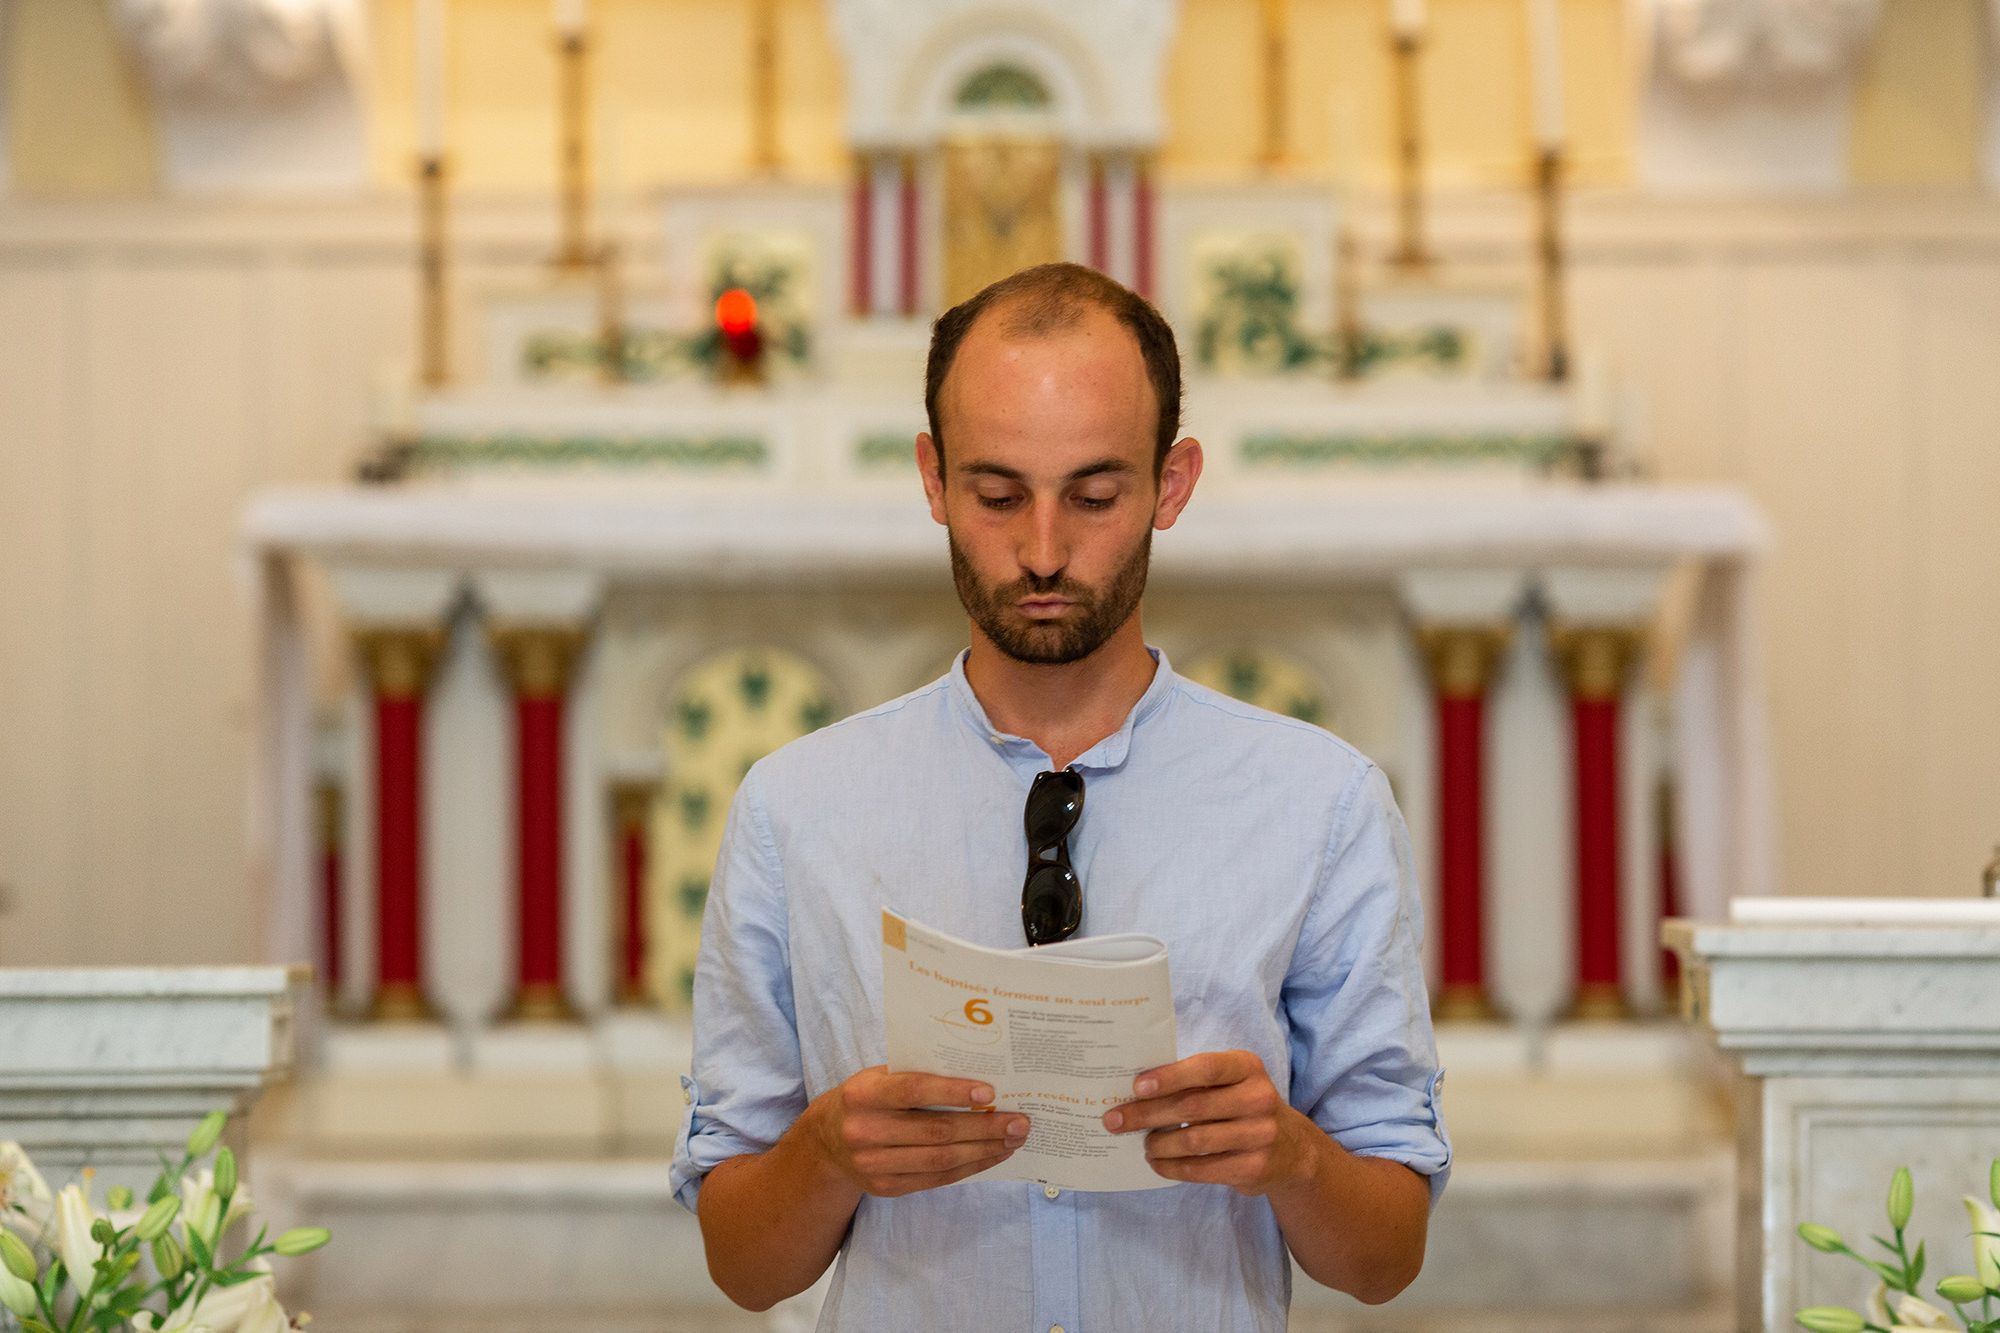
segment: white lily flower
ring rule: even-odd
[[[196,1177],[183,1177],[181,1184],[183,1206],[180,1216],[183,1239],[192,1231],[201,1235],[205,1244],[215,1237],[220,1204],[214,1190],[214,1175],[212,1169],[205,1169]],[[246,1186],[240,1183],[231,1197],[223,1231],[254,1212],[254,1203]]]
[[[1955,1330],[1958,1326],[1951,1316],[1917,1297],[1905,1294],[1899,1297],[1897,1303],[1898,1322],[1889,1326],[1893,1333],[1927,1333],[1931,1330]]]
[[[73,1183],[64,1186],[57,1196],[55,1208],[55,1247],[65,1266],[70,1281],[79,1294],[88,1291],[95,1277],[93,1264],[102,1254],[103,1247],[90,1234],[96,1217],[83,1188]]]
[[[2000,1235],[1979,1233],[2000,1233],[2000,1212],[1979,1198],[1967,1194],[1964,1201],[1974,1234],[1971,1239],[1975,1265],[1975,1275],[1981,1283],[1990,1289],[2000,1287]]]
[[[0,1213],[19,1208],[33,1217],[45,1218],[53,1200],[53,1194],[30,1158],[16,1141],[0,1141]]]
[[[274,1277],[266,1273],[246,1282],[223,1288],[210,1288],[193,1307],[170,1313],[158,1333],[194,1333],[199,1328],[210,1333],[274,1333],[289,1326],[286,1316],[275,1295]]]

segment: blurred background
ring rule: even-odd
[[[929,319],[997,276],[1055,258],[1094,264],[1153,298],[1177,327],[1210,471],[1185,524],[1160,539],[1147,628],[1184,674],[1339,731],[1388,770],[1418,846],[1460,1169],[1419,1287],[1374,1315],[1301,1290],[1301,1318],[1340,1328],[1726,1328],[1732,1084],[1671,1016],[1678,971],[1656,942],[1663,915],[1719,916],[1739,894],[1976,895],[2000,827],[2000,6],[1975,0],[221,0],[217,0],[0,0],[0,964],[312,963],[299,1073],[258,1110],[260,1198],[345,1231],[291,1281],[332,1327],[433,1328],[562,1308],[606,1327],[764,1327],[721,1306],[664,1182],[687,1043],[686,990],[720,820],[745,767],[777,744],[935,678],[966,638],[910,457]],[[560,1219],[575,1249],[541,1267],[498,1259],[525,1204]]]

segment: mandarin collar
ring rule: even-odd
[[[1073,761],[1071,767],[1088,771],[1109,771],[1121,768],[1128,756],[1134,728],[1160,711],[1173,689],[1174,674],[1165,653],[1149,645],[1146,649],[1157,665],[1152,681],[1115,732],[1096,743]],[[998,748],[1017,768],[1025,761],[1045,770],[1050,764],[1049,756],[1031,740],[1000,731],[993,725],[964,674],[969,649],[959,653],[951,667],[949,687],[963,722],[975,732],[981,742]]]

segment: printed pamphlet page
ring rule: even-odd
[[[995,1088],[994,1114],[1021,1113],[1030,1118],[1030,1136],[1011,1158],[972,1179],[1022,1180],[1078,1190],[1136,1190],[1173,1184],[1152,1171],[1144,1156],[1144,1133],[1112,1135],[1100,1121],[1109,1108],[1133,1099],[1132,1082],[1139,1073],[1176,1060],[1176,1030],[1165,944],[1150,935],[1126,934],[1077,939],[1031,949],[1003,950],[973,945],[885,909],[883,916],[884,1003],[889,1071],[928,1073],[981,1080]]]

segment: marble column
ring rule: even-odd
[[[582,633],[565,626],[496,627],[492,636],[513,692],[516,760],[516,867],[518,948],[515,990],[507,1017],[527,1021],[569,1020],[577,1017],[564,992],[563,790],[564,711],[571,669],[582,642]]]
[[[1503,626],[1453,626],[1421,629],[1419,637],[1435,692],[1436,726],[1440,985],[1432,1007],[1439,1020],[1488,1019],[1495,1017],[1486,975],[1484,738],[1487,689],[1497,665],[1503,659],[1510,636]]]
[[[439,629],[398,627],[364,630],[356,636],[372,694],[374,744],[375,986],[367,1015],[375,1020],[402,1021],[430,1018],[433,1012],[425,993],[422,959],[423,893],[423,716],[428,684],[444,639]]]
[[[1433,1012],[1439,1020],[1482,1020],[1498,1016],[1490,994],[1487,900],[1487,706],[1490,688],[1512,638],[1511,626],[1526,593],[1527,581],[1523,571],[1506,568],[1415,570],[1397,579],[1399,596],[1414,623],[1415,642],[1434,692],[1432,750],[1435,758],[1434,869],[1437,954]]]
[[[652,1004],[646,980],[648,951],[646,886],[649,862],[651,814],[659,783],[647,780],[625,780],[612,784],[614,919],[615,924],[614,993],[620,1007],[644,1007]]]
[[[1593,626],[1558,630],[1554,642],[1570,693],[1574,763],[1575,951],[1576,987],[1569,1012],[1580,1020],[1630,1017],[1621,958],[1621,860],[1620,705],[1640,641],[1636,630]]]

